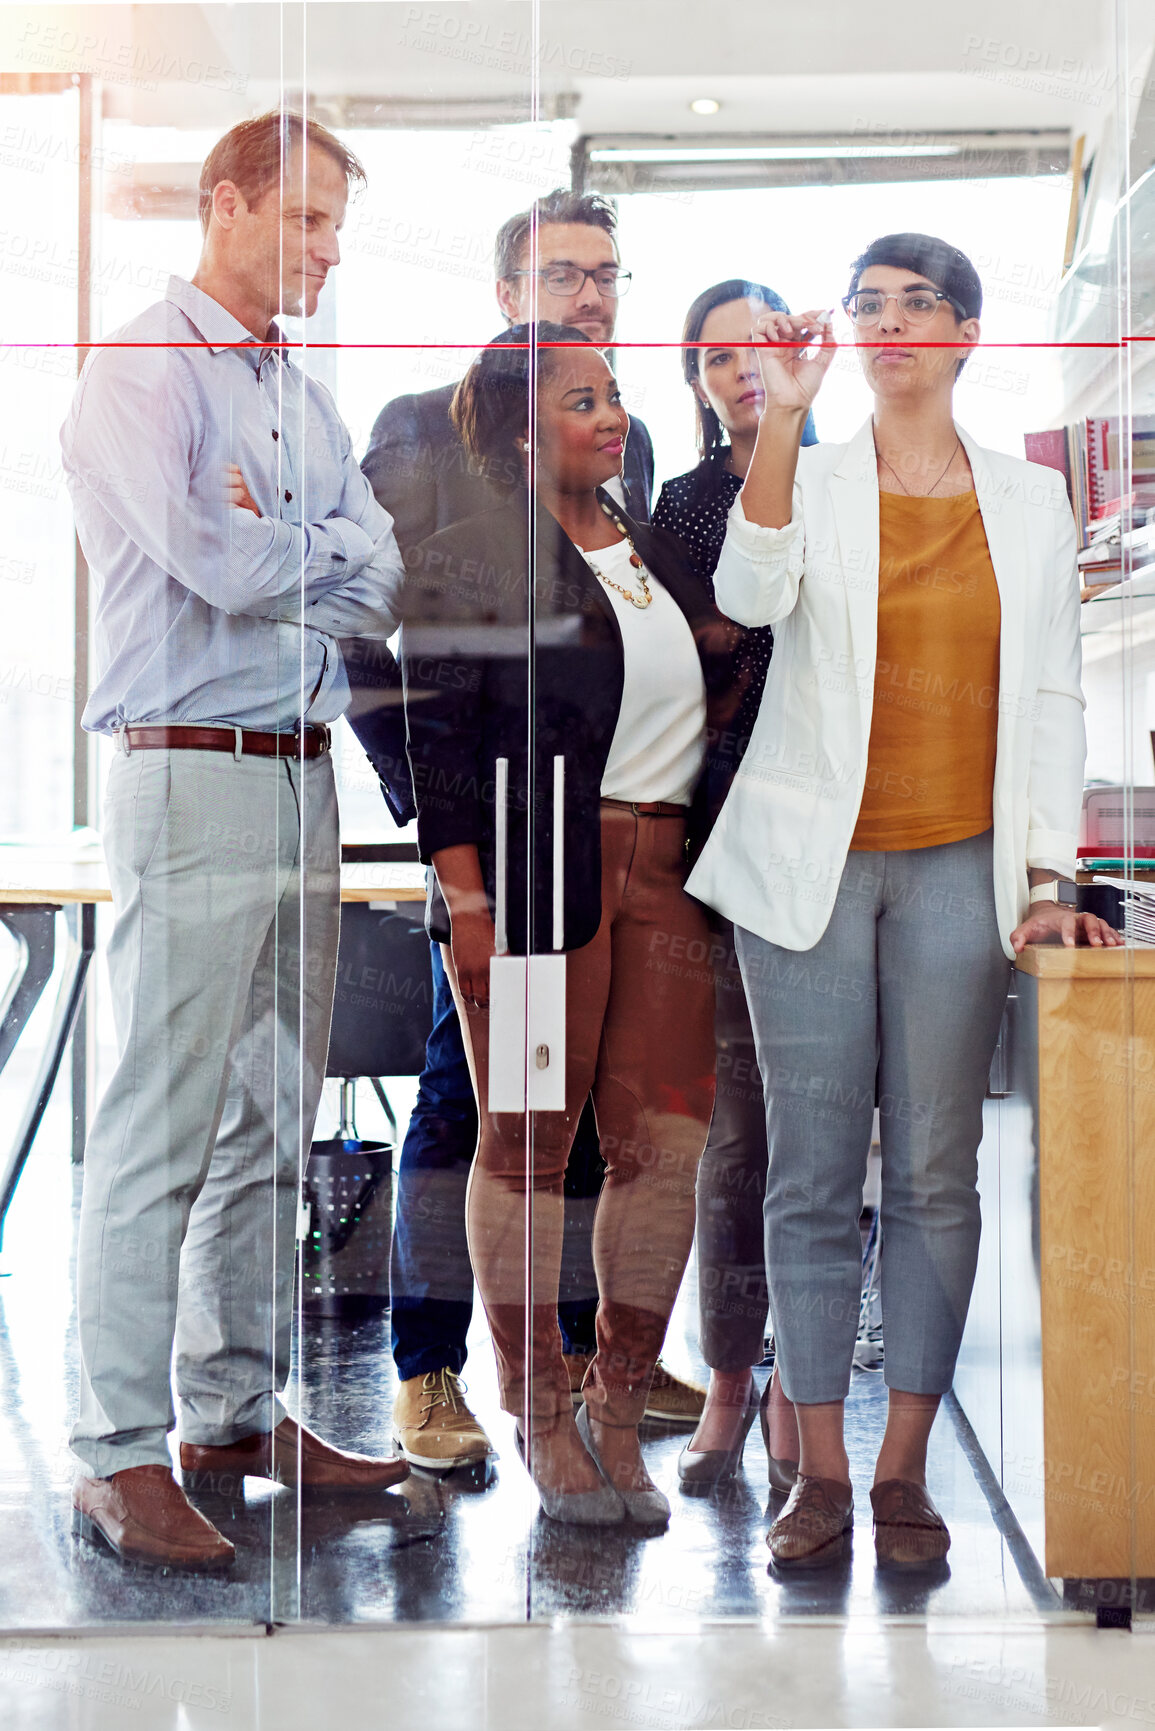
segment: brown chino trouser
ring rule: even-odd
[[[598,1280],[597,1351],[584,1385],[586,1402],[601,1423],[630,1427],[639,1421],[693,1239],[696,1171],[708,1131],[715,1086],[714,986],[705,913],[685,892],[685,820],[602,803],[602,920],[593,941],[567,955],[566,1110],[534,1113],[527,1128],[526,1114],[490,1114],[487,1105],[489,1012],[463,1003],[447,945],[445,963],[461,1022],[479,1110],[479,1141],[469,1183],[467,1221],[471,1259],[495,1346],[503,1408],[547,1430],[572,1401],[556,1312],[563,1233],[563,1177],[578,1118],[592,1090],[606,1174],[593,1227],[593,1257]],[[526,1378],[526,1194],[532,1195],[531,1366]]]

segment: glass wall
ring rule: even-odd
[[[624,4],[391,4],[9,7],[0,22],[3,388],[0,712],[9,725],[0,869],[7,989],[0,1088],[11,1145],[3,1233],[5,1623],[15,1630],[113,1621],[322,1623],[903,1613],[1058,1618],[1150,1608],[1147,1098],[1155,641],[1145,627],[1155,530],[1150,271],[1155,29],[1140,7],[1023,7],[912,21],[900,44],[834,0],[779,28],[766,7]],[[800,1453],[791,1406],[837,1399],[843,1360],[854,1531],[815,1567],[779,1566],[765,1547]],[[915,1571],[878,1565],[868,1517],[891,1380],[902,1395],[937,1396],[924,1476],[953,1542]],[[130,1570],[111,1474],[165,1464],[167,1572]],[[1008,936],[1028,915],[1026,870],[1078,880],[1078,910],[1126,931],[1125,945],[1066,947],[1049,906],[1012,968]],[[206,161],[230,128],[273,112],[268,144]],[[736,505],[761,424],[786,440]],[[928,603],[896,649],[894,584]],[[316,121],[305,180],[290,113]],[[894,962],[888,920],[916,946]]]

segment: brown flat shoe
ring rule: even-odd
[[[90,1542],[104,1545],[123,1561],[161,1569],[169,1568],[199,1572],[217,1572],[230,1568],[235,1556],[234,1546],[189,1502],[168,1468],[158,1464],[120,1470],[107,1479],[79,1477],[73,1487],[73,1533]]]
[[[894,1478],[875,1486],[870,1494],[874,1518],[874,1532],[877,1558],[880,1563],[908,1566],[934,1562],[945,1557],[951,1542],[949,1531],[923,1485]]]
[[[782,1512],[769,1529],[767,1542],[775,1563],[817,1566],[838,1561],[843,1553],[842,1539],[853,1527],[853,1494],[850,1484],[798,1474]]]
[[[287,1416],[272,1433],[257,1433],[229,1445],[215,1446],[180,1443],[180,1463],[185,1486],[241,1497],[245,1476],[268,1478],[285,1485],[306,1490],[349,1491],[375,1491],[389,1489],[409,1477],[409,1465],[398,1457],[372,1458],[339,1449],[327,1443]]]

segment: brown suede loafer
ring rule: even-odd
[[[184,1484],[191,1489],[211,1490],[226,1496],[242,1496],[245,1476],[271,1479],[284,1485],[309,1490],[370,1492],[389,1489],[409,1477],[409,1464],[397,1457],[373,1458],[339,1449],[327,1443],[287,1416],[272,1433],[258,1433],[222,1447],[181,1442],[180,1462]]]
[[[107,1479],[79,1477],[73,1487],[73,1532],[92,1543],[103,1543],[121,1560],[150,1567],[215,1573],[229,1568],[235,1557],[234,1546],[189,1502],[168,1468],[156,1464],[121,1470]]]
[[[949,1531],[923,1485],[894,1478],[875,1486],[870,1494],[874,1518],[874,1532],[877,1558],[880,1563],[904,1566],[914,1566],[939,1560],[945,1557],[951,1542]]]
[[[795,1481],[783,1510],[769,1529],[767,1543],[776,1564],[818,1566],[839,1561],[843,1554],[843,1538],[853,1527],[853,1495],[851,1486],[837,1481],[800,1474]]]

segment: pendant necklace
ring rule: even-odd
[[[956,434],[956,444],[945,467],[927,493],[920,495],[911,493],[894,467],[885,457],[878,448],[876,435],[872,429],[872,436],[877,457],[890,471],[899,484],[904,494],[911,497],[930,497],[949,471],[961,446],[961,442]]]
[[[641,594],[618,583],[601,570],[590,553],[583,551],[583,555],[594,574],[608,587],[621,595],[640,611],[651,607],[653,598],[643,561],[638,553],[628,529],[616,512],[603,501],[599,500],[600,507],[624,538],[630,549],[630,564],[638,574],[638,581],[641,587]]]

